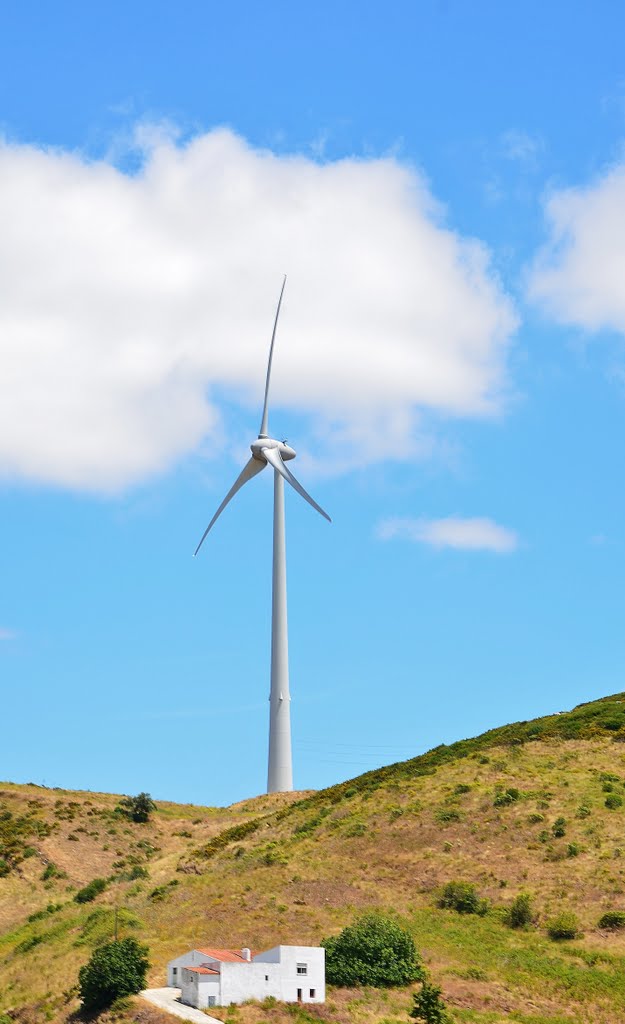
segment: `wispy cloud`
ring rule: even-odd
[[[502,154],[506,159],[520,163],[529,168],[536,167],[542,147],[540,140],[523,131],[511,130],[504,133],[501,138]]]
[[[378,525],[377,536],[383,540],[399,539],[428,545],[437,548],[449,548],[476,551],[489,551],[499,553],[510,553],[518,547],[518,536],[516,532],[500,525],[490,519],[481,517],[471,518],[450,517],[437,519],[391,518]]]
[[[12,629],[5,627],[0,627],[0,642],[5,641],[13,640],[16,636],[16,632]]]

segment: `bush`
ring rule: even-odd
[[[532,917],[531,896],[527,893],[519,893],[506,913],[506,923],[513,928],[520,928],[528,926],[532,923]]]
[[[394,920],[381,912],[365,913],[337,936],[326,940],[322,944],[326,950],[326,975],[328,983],[344,987],[367,985],[376,987],[395,986],[404,986],[416,980],[424,980],[424,972],[411,935]]]
[[[606,797],[605,804],[606,808],[610,809],[614,809],[619,808],[623,805],[623,801],[622,797],[617,794],[611,794]]]
[[[602,916],[598,922],[597,928],[609,930],[619,930],[625,928],[625,912],[619,911],[609,911]]]
[[[410,1013],[410,1017],[424,1024],[451,1024],[451,1019],[447,1012],[441,997],[441,989],[428,982],[424,981],[420,992],[414,995],[414,1006]]]
[[[107,883],[105,879],[100,878],[96,878],[89,883],[75,894],[74,901],[82,904],[93,901],[96,897],[106,889]]]
[[[140,992],[145,986],[146,976],[149,965],[147,958],[148,949],[133,938],[126,938],[118,942],[110,942],[96,949],[87,964],[79,970],[79,992],[84,1010],[97,1010],[107,1008],[117,999]]]
[[[566,820],[562,817],[557,818],[552,826],[552,833],[555,838],[559,838],[563,837],[566,833]]]
[[[441,824],[447,824],[462,820],[462,816],[460,812],[452,808],[439,808],[435,814],[436,821]]]
[[[61,879],[66,879],[67,875],[64,871],[60,870],[53,862],[49,862],[42,873],[41,878],[42,881],[46,881],[54,878]]]
[[[519,800],[521,794],[517,788],[511,787],[501,791],[497,792],[493,802],[493,806],[497,807],[509,805]]]
[[[550,938],[556,940],[574,939],[580,935],[577,917],[573,912],[562,912],[550,921],[547,926],[547,932]]]
[[[134,797],[124,797],[119,804],[117,810],[124,814],[136,823],[146,823],[149,819],[152,812],[156,810],[156,806],[149,793],[141,793]]]
[[[451,881],[445,885],[438,899],[438,906],[445,909],[452,909],[459,913],[484,915],[488,909],[488,904],[486,900],[480,898],[473,884],[459,881]]]

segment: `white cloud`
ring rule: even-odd
[[[0,154],[0,477],[36,480],[80,489],[109,491],[163,471],[194,450],[216,451],[223,441],[219,399],[224,396],[260,413],[268,341],[282,272],[289,274],[274,366],[273,405],[311,417],[307,446],[330,454],[335,468],[344,469],[376,460],[414,456],[423,448],[423,418],[429,412],[453,416],[485,416],[499,409],[506,390],[505,355],[516,317],[492,270],[485,247],[446,228],[425,183],[415,171],[393,159],[342,161],[320,164],[301,156],[280,156],[254,149],[228,130],[215,130],[181,145],[163,130],[143,130],[139,142],[144,147],[141,171],[130,176],[109,163],[88,161],[79,154],[4,143]],[[274,413],[274,428],[284,432],[289,416]]]
[[[498,553],[507,553],[515,550],[518,546],[518,537],[515,531],[501,526],[487,518],[467,518],[449,517],[435,520],[404,518],[388,519],[380,524],[377,533],[381,540],[402,539],[425,544],[437,548],[451,548],[465,550],[486,550]]]
[[[625,162],[610,170],[588,187],[564,189],[553,193],[545,205],[550,238],[537,258],[529,279],[529,295],[560,322],[574,324],[591,331],[608,327],[625,334]]]

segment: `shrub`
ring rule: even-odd
[[[146,823],[149,819],[152,812],[156,810],[156,806],[149,793],[141,793],[134,797],[124,797],[120,802],[116,810],[124,814],[133,821],[137,823]]]
[[[559,838],[563,837],[566,833],[566,820],[562,817],[558,817],[555,821],[552,826],[552,833],[555,838]]]
[[[93,901],[96,897],[106,889],[107,883],[105,879],[100,878],[96,878],[89,883],[75,894],[74,901],[82,904]]]
[[[111,942],[101,946],[94,951],[89,961],[79,970],[79,992],[84,1010],[97,1010],[107,1008],[117,999],[140,992],[144,988],[148,968],[147,949],[133,938],[126,938],[118,942]]]
[[[580,805],[576,813],[576,818],[582,819],[587,817],[591,815],[591,811],[589,807],[585,805]]]
[[[572,858],[578,856],[580,852],[580,847],[575,843],[569,843],[567,846],[567,857]]]
[[[179,884],[178,880],[174,879],[153,889],[148,896],[149,899],[155,902],[164,900],[166,896],[171,895],[171,889]]]
[[[325,940],[322,944],[326,950],[326,973],[328,983],[345,987],[367,985],[376,987],[395,986],[404,986],[416,980],[424,980],[424,972],[411,935],[394,920],[381,912],[371,912],[363,915],[335,937]]]
[[[532,917],[531,896],[527,893],[519,893],[506,913],[506,923],[513,928],[520,928],[528,926],[532,923]]]
[[[493,806],[497,807],[509,805],[519,800],[521,794],[517,788],[511,787],[501,791],[497,792],[493,802]]]
[[[551,939],[556,940],[575,939],[579,934],[579,927],[577,917],[573,912],[563,911],[549,922],[547,926],[547,933]]]
[[[427,981],[423,982],[421,990],[414,995],[414,1006],[410,1013],[410,1017],[424,1024],[451,1024],[451,1019],[447,1012],[441,997],[441,989]]]
[[[459,881],[451,881],[445,885],[438,899],[438,906],[445,909],[452,909],[459,913],[484,915],[488,909],[488,904],[486,900],[480,898],[473,884]]]
[[[462,817],[461,813],[455,809],[445,808],[439,808],[435,814],[436,821],[441,824],[446,824],[460,821]]]
[[[67,874],[61,870],[52,862],[49,862],[46,866],[41,876],[41,881],[46,881],[54,878],[61,879],[67,878]]]
[[[605,804],[606,808],[610,809],[614,809],[619,808],[623,805],[623,801],[622,797],[617,794],[612,793],[606,797]]]
[[[456,785],[454,789],[454,794],[459,795],[465,794],[471,791],[471,786],[467,784],[461,784]]]
[[[528,817],[528,824],[536,824],[540,823],[544,821],[544,817],[541,813],[537,812],[532,812]]]
[[[601,929],[612,930],[619,930],[625,928],[625,912],[619,911],[608,911],[600,919],[597,926]]]

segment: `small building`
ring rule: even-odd
[[[264,952],[254,953],[248,948],[237,950],[210,948],[197,948],[170,961],[167,970],[167,984],[181,989],[181,1003],[201,1009],[213,1006],[224,1006],[252,999],[262,1000],[269,996],[285,1002],[320,1003],[325,1001],[325,950],[320,947],[278,945]]]

